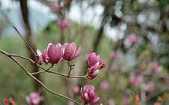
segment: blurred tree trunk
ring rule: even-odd
[[[106,23],[105,20],[106,20],[106,16],[104,14],[101,25],[97,33],[97,35],[93,42],[93,51],[96,51],[97,52],[99,44],[100,43],[102,38],[103,38],[104,27]],[[105,11],[106,11],[106,10],[105,9]]]
[[[29,44],[30,47],[27,47],[27,50],[29,57],[30,58],[35,61],[36,61],[37,58],[36,53],[36,48],[37,50],[35,43],[34,43],[32,34],[31,29],[29,22],[29,12],[28,7],[27,0],[20,0],[20,7],[23,21],[24,25],[25,33],[25,39]],[[43,93],[41,85],[37,83],[37,82],[33,80],[33,83],[35,91],[39,91]],[[32,72],[37,72],[39,69],[37,65],[35,64],[33,65],[32,63],[31,66]],[[42,79],[40,75],[41,74],[38,74],[34,76],[39,80],[42,81]]]
[[[113,15],[114,11],[113,6],[114,8],[114,1],[112,0],[108,0],[104,1],[104,0],[102,1],[102,5],[104,6],[104,12],[103,12],[101,24],[99,29],[98,29],[96,37],[93,42],[93,51],[97,51],[96,52],[98,51],[99,43],[101,43],[101,41],[103,37],[104,28],[106,24],[107,23],[109,18]]]

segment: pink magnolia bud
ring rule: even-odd
[[[140,85],[143,81],[143,76],[139,73],[132,73],[130,76],[130,83],[134,86],[136,87]]]
[[[89,68],[95,66],[97,66],[98,69],[100,69],[104,67],[104,63],[100,56],[101,55],[98,55],[94,52],[90,52],[88,55],[88,64]]]
[[[43,100],[42,95],[41,97],[39,92],[33,92],[27,97],[26,98],[26,99],[29,105],[40,105],[41,101]]]
[[[38,48],[37,51],[38,58],[37,62],[38,64],[47,63],[48,63],[49,59],[48,54],[46,48],[42,53]]]
[[[80,52],[80,48],[78,47],[77,46],[73,41],[72,43],[68,43],[64,44],[64,50],[63,59],[70,61],[74,59],[78,56],[79,56]]]
[[[91,80],[95,78],[99,72],[99,71],[100,70],[95,67],[90,67],[92,68],[88,68],[88,77],[87,75],[88,79],[90,79]]]
[[[88,54],[88,79],[94,79],[97,75],[99,72],[99,70],[103,68],[105,64],[104,63],[104,62],[99,55],[98,55],[94,52],[92,52]]]
[[[48,63],[49,62],[49,58],[47,49],[45,49],[42,53],[42,59],[44,63]]]
[[[85,104],[92,105],[98,105],[100,99],[101,98],[97,96],[95,91],[95,87],[91,85],[85,85],[81,90],[81,98],[84,102]]]
[[[38,64],[42,64],[43,62],[42,54],[40,50],[38,48],[37,51],[38,58],[37,62]]]
[[[44,58],[47,57],[49,57],[49,63],[55,64],[62,60],[63,53],[63,49],[61,44],[60,43],[56,44],[49,43],[48,46],[47,51],[47,56],[45,51],[44,53]]]
[[[70,27],[70,23],[69,20],[65,19],[62,19],[58,21],[58,24],[61,31],[63,31],[68,28]]]

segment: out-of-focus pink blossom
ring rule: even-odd
[[[12,98],[5,97],[3,101],[4,105],[16,105],[16,103],[14,99]]]
[[[10,101],[11,105],[16,105],[16,103],[13,97],[12,99],[11,97]]]
[[[72,88],[72,90],[75,95],[79,95],[80,93],[80,86],[78,85],[74,85]]]
[[[126,92],[126,94],[124,94],[123,99],[123,105],[130,105],[129,102],[129,96]]]
[[[63,46],[64,55],[63,53],[63,59],[66,60],[70,61],[74,59],[78,56],[79,56],[80,52],[80,48],[78,47],[77,46],[74,42],[70,43],[65,43]]]
[[[103,60],[101,59],[100,55],[98,55],[94,52],[90,52],[88,55],[88,79],[94,79],[97,75],[99,72],[99,70],[103,68],[105,64]]]
[[[49,63],[54,64],[55,64],[62,60],[63,53],[63,49],[61,44],[60,43],[56,44],[49,43],[48,45],[47,52],[48,53],[44,52],[44,58],[47,57],[48,57],[49,61]]]
[[[120,56],[118,52],[112,52],[111,54],[111,58],[114,60],[119,58],[119,56]]]
[[[62,19],[58,21],[58,24],[61,31],[66,31],[64,30],[70,27],[70,21],[67,19]]]
[[[127,38],[129,42],[129,43],[134,44],[138,42],[138,37],[134,34],[130,35],[127,37]]]
[[[26,98],[26,99],[29,105],[40,105],[40,103],[41,103],[43,99],[39,92],[33,92],[27,97]]]
[[[110,89],[110,85],[108,81],[105,80],[101,82],[100,85],[100,89],[104,91],[106,91]]]
[[[85,104],[92,105],[98,105],[100,99],[101,98],[97,96],[95,91],[95,87],[91,85],[85,85],[81,90],[81,98],[84,102]]]
[[[140,39],[136,34],[131,34],[130,36],[129,34],[124,43],[126,47],[131,47],[129,46],[134,45],[138,43]]]
[[[155,84],[153,82],[149,82],[145,84],[144,89],[145,91],[149,92],[153,92],[155,89]]]
[[[141,84],[143,81],[143,76],[139,73],[132,73],[130,76],[130,80],[129,80],[132,85],[137,87],[137,86],[141,85]]]
[[[4,105],[9,105],[9,100],[6,96],[4,99]]]
[[[152,62],[150,65],[150,69],[152,73],[156,73],[156,74],[160,72],[161,71],[161,67],[159,63],[155,62]]]
[[[49,6],[51,10],[51,11],[56,13],[61,11],[63,8],[63,6],[62,6],[56,2],[55,3],[51,3]]]

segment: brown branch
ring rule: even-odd
[[[20,0],[19,4],[20,2],[20,5],[21,13],[24,25],[25,33],[25,39],[27,43],[28,41],[31,48],[28,48],[27,46],[27,51],[30,59],[34,60],[32,61],[37,61],[37,56],[36,52],[35,52],[37,48],[36,47],[35,43],[34,43],[32,34],[31,29],[31,27],[29,21],[29,13],[28,4],[28,0]],[[43,94],[44,94],[42,88],[41,90],[41,86],[40,85],[35,82],[37,81],[33,81],[33,84],[36,91],[41,91],[42,93]],[[36,64],[32,64],[31,66],[32,70],[32,72],[36,72],[40,70],[39,69],[37,65]],[[35,75],[35,77],[42,81],[42,79],[40,75],[39,73],[39,75]],[[31,49],[33,49],[34,52],[33,53]]]
[[[69,76],[66,74],[59,73],[51,71],[50,72],[51,67],[52,69],[54,65],[52,65],[47,69],[43,68],[44,67],[40,67],[42,66],[36,63],[36,62],[29,58],[22,56],[14,54],[9,53],[1,49],[0,50],[1,54],[3,51],[3,55],[4,53],[7,54],[9,56],[20,58],[28,61],[32,63],[37,65],[40,69],[42,69],[42,71],[34,72],[30,74],[35,75],[36,75],[40,73],[49,73],[54,74],[67,78],[82,78],[86,79],[86,75],[82,76],[73,76],[69,75]]]
[[[43,72],[47,73],[45,72],[49,73],[54,74],[67,78],[82,78],[87,79],[86,76],[87,75],[81,76],[73,76],[69,75],[69,76],[66,74],[64,74],[56,72],[51,71],[47,70],[49,71],[46,70],[45,71],[32,73],[32,75],[35,75],[39,73],[45,73]]]
[[[58,96],[62,97],[75,103],[78,105],[80,105],[80,103],[70,98],[65,96],[62,94],[57,93],[52,90],[51,90],[44,84],[42,83],[44,82],[42,82],[30,73],[23,65],[19,62],[11,55],[10,55],[4,51],[0,49],[0,53],[1,53],[9,58],[17,64],[25,73],[25,74],[33,79],[39,84],[46,90],[51,93]]]

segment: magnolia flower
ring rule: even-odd
[[[42,60],[44,63],[48,63],[49,62],[49,58],[48,53],[46,48],[42,53]]]
[[[55,44],[49,43],[47,48],[42,52],[39,50],[37,50],[37,52],[38,58],[37,63],[41,64],[43,63],[47,63],[56,64],[64,59],[65,60],[70,61],[74,59],[78,56],[79,56],[80,52],[80,48],[78,47],[77,46],[74,42],[70,43],[66,43],[63,45],[62,45],[59,43]]]
[[[84,102],[85,104],[92,105],[98,105],[100,99],[101,98],[97,96],[95,91],[95,87],[91,85],[85,85],[81,90],[81,98]]]
[[[26,99],[29,105],[40,105],[40,103],[41,103],[43,99],[42,96],[41,97],[39,92],[32,92]]]
[[[78,47],[77,46],[74,42],[70,43],[65,43],[63,46],[64,51],[63,58],[65,60],[66,60],[70,61],[74,59],[78,56],[79,56],[80,52],[80,48]]]
[[[43,58],[44,56],[44,58],[48,58],[49,62],[49,63],[54,64],[55,64],[62,60],[63,53],[63,49],[61,44],[60,43],[56,44],[49,43],[47,49],[47,53],[45,50]]]
[[[94,79],[97,75],[99,72],[99,70],[103,68],[104,66],[104,62],[101,58],[99,54],[98,56],[95,52],[92,52],[88,54],[88,78],[90,79]]]
[[[49,59],[47,49],[45,49],[42,53],[38,48],[37,51],[38,58],[37,62],[38,64],[47,63],[49,62]]]
[[[70,27],[70,23],[69,20],[65,19],[62,19],[58,21],[58,24],[61,31],[63,31],[68,28]]]

